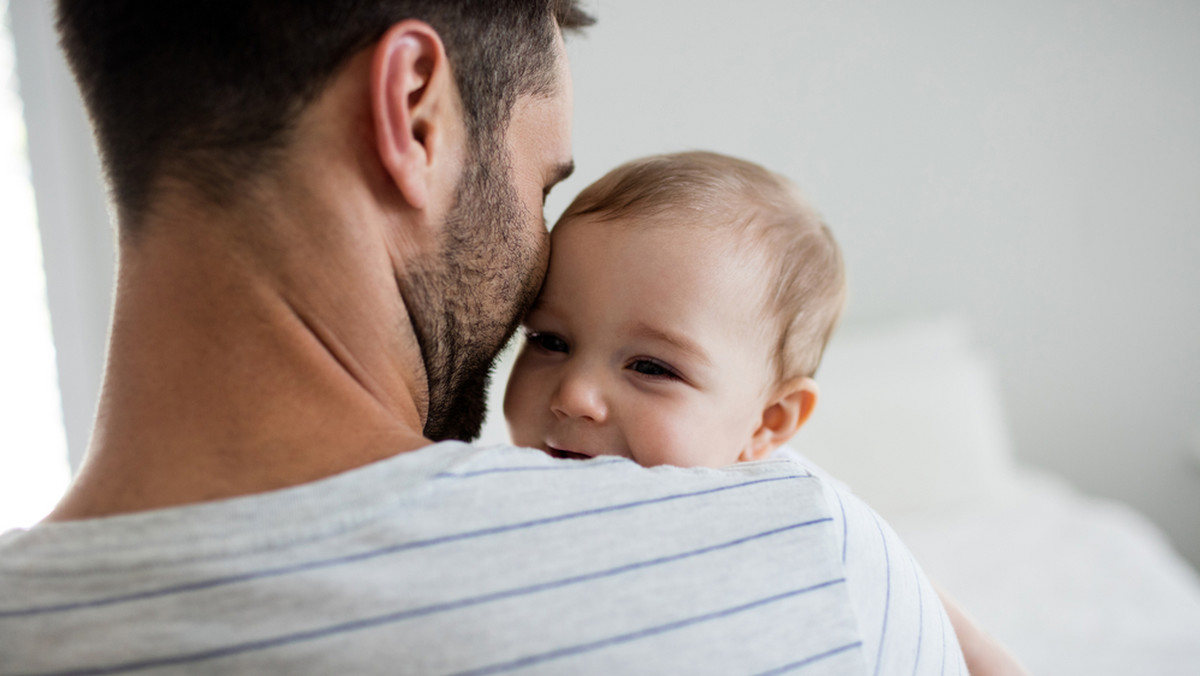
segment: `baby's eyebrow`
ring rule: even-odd
[[[633,334],[670,344],[681,351],[689,354],[705,365],[711,365],[711,360],[706,351],[685,336],[679,335],[639,321],[633,327]]]

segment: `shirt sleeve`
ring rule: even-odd
[[[849,594],[860,628],[869,673],[875,675],[966,676],[968,672],[956,636],[938,596],[914,557],[885,520],[841,483],[801,456],[789,451],[788,457],[802,464],[821,479],[833,522]]]

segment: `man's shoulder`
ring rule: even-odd
[[[686,468],[671,466],[643,467],[627,459],[613,456],[600,456],[587,460],[560,460],[534,450],[504,445],[483,447],[471,447],[446,468],[431,476],[431,488],[451,501],[461,492],[495,497],[499,511],[533,499],[530,509],[543,510],[569,505],[582,510],[634,511],[672,503],[708,503],[729,510],[721,521],[736,520],[767,510],[828,516],[825,479],[791,459],[775,459],[720,468]]]
[[[618,522],[617,514],[642,519],[657,511],[684,522],[700,503],[721,514],[713,523],[732,523],[757,517],[765,508],[819,519],[829,516],[821,499],[823,480],[798,463],[778,459],[720,469],[661,467],[645,468],[621,457],[599,457],[585,461],[557,459],[535,450],[503,444],[482,446],[458,442],[442,442],[318,481],[256,495],[85,521],[44,524],[0,536],[0,572],[33,568],[67,574],[85,569],[140,566],[272,549],[393,522],[408,528],[420,522],[427,531],[458,524],[564,518],[571,514],[594,514],[589,527]],[[690,511],[675,512],[672,506],[688,506]]]
[[[783,665],[819,663],[826,673],[863,673],[862,628],[855,617],[820,480],[792,462],[767,462],[717,470],[641,467],[616,457],[571,462],[513,447],[441,444],[316,485],[221,505],[108,523],[106,542],[73,563],[71,571],[43,556],[47,568],[17,566],[0,555],[0,588],[15,591],[0,606],[0,653],[71,631],[89,618],[87,633],[70,639],[86,646],[87,666],[127,664],[131,636],[172,665],[216,653],[242,659],[301,660],[301,673],[328,671],[356,655],[404,655],[415,673],[447,672],[474,666],[547,663],[573,673],[614,673],[635,665],[661,665],[661,670],[770,671]],[[165,646],[147,617],[194,618]],[[29,653],[30,666],[62,668],[58,662]],[[230,530],[224,539],[203,532],[216,521]],[[170,537],[158,531],[171,523],[185,530]],[[319,640],[338,649],[312,651]],[[296,511],[285,521],[279,512],[289,507]]]
[[[492,477],[522,481],[527,478],[538,477],[533,483],[545,485],[545,477],[554,477],[559,484],[615,480],[629,481],[629,487],[658,487],[666,485],[698,485],[745,481],[747,485],[803,479],[808,483],[820,486],[829,480],[797,456],[780,456],[757,462],[744,462],[725,467],[679,467],[668,465],[644,467],[624,457],[600,454],[587,460],[562,460],[533,449],[517,447],[509,444],[473,445],[462,444],[452,465],[435,475],[433,479],[457,479]]]

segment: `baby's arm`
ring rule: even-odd
[[[993,637],[985,632],[958,604],[948,593],[934,585],[957,636],[969,671],[972,676],[1028,676],[1028,672],[1008,649]]]

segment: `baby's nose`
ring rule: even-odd
[[[608,416],[608,408],[600,378],[596,374],[577,369],[567,374],[560,383],[550,402],[551,408],[557,418],[580,418],[596,422],[604,422]]]

